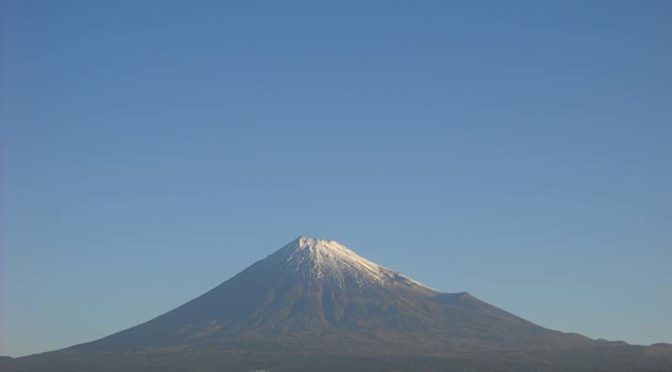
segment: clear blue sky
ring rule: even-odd
[[[633,343],[672,342],[672,1],[483,2],[411,1],[238,1],[37,1],[1,0],[2,246],[0,253],[0,353],[16,356],[58,348],[104,336],[156,316],[204,292],[302,234],[339,240],[364,256],[447,292],[465,291],[547,327]]]

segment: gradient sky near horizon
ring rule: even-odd
[[[0,285],[0,355],[21,356],[92,340],[147,320],[198,296],[301,234],[339,240],[360,254],[446,292],[464,291],[544,326],[594,337],[638,343],[672,342],[672,2],[668,1],[460,1],[35,1],[1,0],[0,111],[2,142]]]

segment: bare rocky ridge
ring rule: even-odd
[[[20,371],[84,370],[91,371],[214,371],[265,368],[275,370],[459,370],[484,370],[577,371],[610,370],[672,371],[672,348],[664,346],[646,347],[592,340],[583,336],[546,329],[484,302],[467,293],[442,293],[362,257],[335,241],[301,237],[196,299],[145,323],[95,341],[48,353],[12,360],[8,369]]]

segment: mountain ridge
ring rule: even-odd
[[[412,364],[414,360],[432,370],[447,370],[440,366],[473,367],[496,362],[512,370],[582,370],[586,366],[608,367],[610,371],[633,366],[623,355],[629,355],[637,367],[656,368],[667,363],[672,367],[672,352],[663,347],[647,348],[600,342],[581,335],[547,329],[485,302],[466,292],[442,293],[388,268],[368,260],[336,241],[301,236],[200,296],[149,321],[91,342],[11,362],[14,366],[59,364],[65,366],[85,364],[92,371],[116,371],[100,361],[115,355],[129,363],[127,370],[140,371],[148,363],[160,364],[172,359],[175,371],[188,370],[202,371],[259,367],[260,361],[273,365],[275,370],[309,370],[318,366],[324,370],[341,370],[344,366],[339,358],[354,358],[361,361],[348,367],[354,369],[369,365],[373,370],[386,370],[395,359],[398,365],[409,365],[409,370],[424,370]],[[206,363],[208,368],[193,368],[193,364]],[[173,364],[160,367],[171,370]]]

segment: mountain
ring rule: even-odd
[[[14,371],[229,371],[270,370],[274,371],[333,370],[486,371],[672,371],[672,347],[664,344],[648,347],[592,339],[576,334],[564,333],[544,328],[482,301],[468,293],[442,293],[394,271],[365,259],[336,241],[300,237],[201,296],[150,321],[95,341],[52,352],[11,360],[8,370]]]

